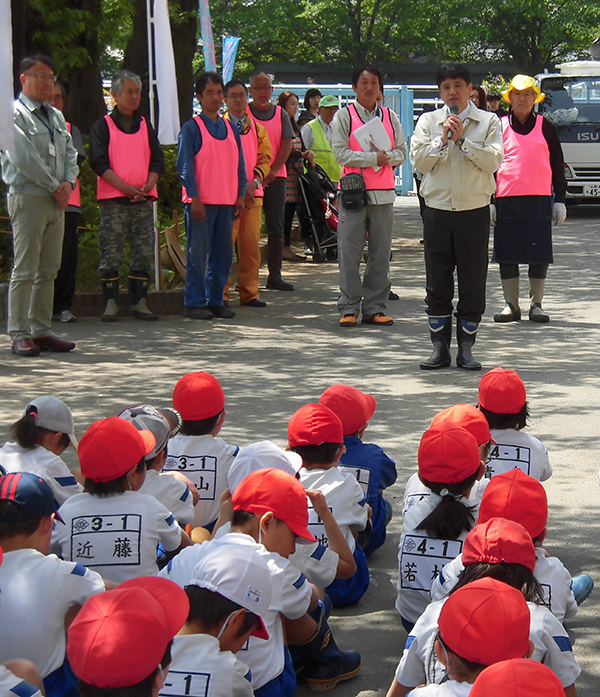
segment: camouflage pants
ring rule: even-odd
[[[146,272],[150,277],[153,267],[155,238],[153,221],[152,200],[132,205],[111,200],[99,201],[100,220],[98,235],[98,241],[100,252],[100,259],[99,270],[101,274],[111,271],[118,271],[123,261],[123,251],[126,237],[129,237],[130,251],[130,269]]]

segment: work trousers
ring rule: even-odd
[[[244,209],[240,217],[233,222],[233,245],[237,244],[238,272],[238,284],[240,303],[245,304],[259,297],[259,273],[261,257],[259,244],[262,220],[262,199],[255,196],[252,207]],[[224,291],[224,299],[228,301],[230,297],[230,279],[228,279]]]
[[[190,307],[219,306],[223,304],[223,291],[230,274],[233,255],[232,229],[235,207],[231,205],[205,205],[205,218],[200,222],[191,216],[191,204],[184,204],[185,223],[187,238],[186,287],[184,301],[185,306]]]
[[[463,211],[449,211],[426,207],[424,211],[424,246],[426,273],[426,292],[427,314],[431,316],[450,316],[453,310],[454,284],[454,270],[457,270],[458,292],[457,317],[472,322],[479,322],[485,310],[485,293],[488,261],[489,228],[490,222],[488,205],[482,208]]]
[[[123,254],[125,241],[128,236],[130,247],[130,269],[145,273],[151,277],[153,267],[155,238],[153,216],[153,201],[149,200],[132,205],[114,200],[100,200],[99,205],[100,218],[98,236],[98,242],[100,250],[100,259],[99,270],[101,275],[118,270],[123,262]]]
[[[385,312],[391,286],[389,266],[393,224],[393,203],[377,205],[368,205],[360,210],[348,210],[340,206],[338,230],[338,249],[340,296],[338,302],[339,315],[354,314],[358,316],[362,299],[362,311],[364,318],[380,312]],[[363,278],[361,281],[360,266],[366,240],[368,239],[368,258]]]
[[[32,336],[40,338],[52,335],[52,319],[54,288],[54,280],[60,266],[64,228],[64,214],[59,204],[51,195],[45,196],[18,194],[9,194],[8,199],[8,209],[13,231],[14,262],[9,287],[8,310],[8,332],[13,342]]]
[[[76,279],[78,259],[78,226],[80,213],[75,211],[65,211],[64,234],[61,263],[54,285],[54,308],[53,312],[56,316],[65,310],[71,310],[76,287]]]

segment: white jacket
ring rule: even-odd
[[[420,192],[428,207],[442,210],[455,211],[471,210],[487,206],[496,187],[493,175],[499,167],[503,158],[502,132],[499,120],[494,113],[482,111],[469,102],[469,110],[464,120],[464,142],[461,147],[452,141],[440,148],[444,122],[450,113],[446,106],[433,112],[426,112],[420,116],[411,140],[410,162],[423,176]]]

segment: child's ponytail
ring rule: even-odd
[[[440,539],[455,540],[464,532],[470,531],[475,522],[474,512],[475,507],[470,505],[464,501],[463,493],[472,487],[478,476],[478,470],[464,481],[452,484],[443,484],[422,480],[423,484],[443,498],[438,505],[417,527],[417,531],[425,531],[429,537]]]
[[[12,425],[11,430],[13,438],[22,448],[29,449],[33,449],[36,445],[40,444],[45,429],[41,429],[37,424],[37,418],[38,414],[36,405],[31,404],[27,406],[24,416]]]

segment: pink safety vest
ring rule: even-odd
[[[248,115],[251,122],[251,126],[248,133],[240,135],[244,157],[246,170],[247,181],[251,182],[255,179],[254,168],[257,161],[258,145],[258,136],[255,123],[251,116]],[[254,197],[264,197],[264,190],[261,186],[255,190]]]
[[[504,151],[504,158],[497,172],[497,197],[516,196],[551,196],[552,174],[550,163],[548,144],[542,133],[543,116],[536,114],[536,123],[532,131],[526,135],[517,134],[510,125],[509,116],[501,117]]]
[[[74,206],[80,208],[81,206],[80,188],[79,184],[79,180],[77,177],[76,182],[76,188],[73,190],[69,200],[69,204],[67,205]],[[72,128],[70,122],[66,122],[69,133],[72,133]]]
[[[146,120],[142,116],[139,130],[135,133],[126,133],[120,130],[110,116],[106,114],[105,118],[109,131],[109,146],[108,151],[110,167],[120,179],[126,183],[139,188],[145,185],[148,179],[151,154]],[[97,177],[97,200],[117,198],[123,197],[123,193],[108,183],[100,177]],[[155,199],[159,198],[155,186],[148,195]]]
[[[391,166],[385,165],[376,172],[373,167],[364,168],[343,166],[342,171],[342,176],[351,173],[359,173],[363,176],[367,190],[389,190],[395,188],[394,170]],[[364,125],[354,105],[350,104],[348,108],[351,118],[351,131],[349,141],[349,148],[355,151],[363,151],[353,134],[356,129]],[[390,150],[394,148],[395,136],[391,122],[388,108],[382,106],[382,121],[385,129],[390,139]]]
[[[267,131],[272,152],[271,166],[276,158],[281,147],[282,137],[282,108],[276,104],[274,116],[268,120],[257,119],[265,128]],[[285,164],[276,172],[276,177],[287,177],[287,169]]]
[[[211,135],[200,116],[193,117],[201,131],[202,145],[195,157],[195,172],[201,203],[209,205],[235,205],[237,200],[239,187],[238,174],[239,150],[231,123],[226,119],[227,135],[225,139],[217,139]],[[191,199],[187,194],[185,187],[182,187],[182,202],[191,204]]]

